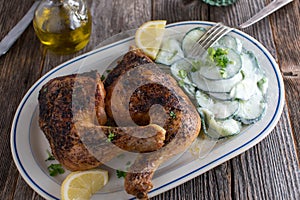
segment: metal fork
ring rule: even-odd
[[[233,28],[226,26],[221,23],[217,23],[217,24],[213,26],[200,37],[198,41],[194,44],[190,53],[191,57],[200,56],[207,51],[207,49],[217,42],[218,40],[228,33],[233,30]]]
[[[230,27],[226,26],[221,23],[217,23],[208,30],[205,34],[200,37],[196,43],[192,48],[190,52],[190,56],[194,57],[203,55],[207,50],[210,47],[214,44],[221,38],[228,33],[234,29]],[[273,1],[265,7],[255,15],[248,20],[242,24],[241,24],[236,28],[241,29],[246,28],[255,23],[274,12],[280,8],[293,1],[294,0],[276,0],[274,1]]]

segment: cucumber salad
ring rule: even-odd
[[[244,48],[242,42],[237,38],[235,38],[230,35],[225,35],[211,47],[200,57],[193,57],[189,56],[189,52],[194,48],[197,41],[207,30],[201,27],[197,27],[186,32],[182,39],[174,38],[167,38],[163,40],[160,51],[158,53],[155,62],[169,68],[170,72],[194,103],[198,111],[202,121],[202,132],[211,138],[218,139],[235,135],[241,132],[243,126],[252,124],[260,120],[264,115],[266,108],[266,96],[268,85],[268,80],[259,64],[257,59],[253,53]]]

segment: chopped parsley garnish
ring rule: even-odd
[[[221,57],[216,57],[215,60],[217,64],[217,66],[221,67],[222,68],[226,68],[229,63],[229,61],[228,57],[224,56],[219,56]]]
[[[199,70],[198,69],[197,67],[193,65],[191,69],[191,72],[195,72]]]
[[[55,160],[55,157],[48,151],[50,150],[47,150],[48,158],[44,161],[48,161]]]
[[[106,70],[106,73],[110,73],[112,71],[110,70]]]
[[[264,77],[258,81],[257,84],[258,88],[262,90],[263,89],[263,85],[267,82],[267,79]]]
[[[226,71],[224,68],[220,68],[222,69],[219,69],[220,75],[224,78],[228,77],[227,76]]]
[[[59,174],[63,174],[65,171],[62,167],[62,165],[60,164],[50,164],[52,165],[48,166],[48,169],[50,176],[55,176]]]
[[[211,47],[209,49],[208,47],[208,52],[210,60],[216,63],[217,66],[220,67],[220,73],[223,78],[227,77],[226,71],[225,68],[226,68],[228,64],[232,64],[233,62],[229,60],[227,56],[228,52],[228,49],[224,49],[220,48],[215,49]]]
[[[185,84],[183,80],[179,80],[178,82],[179,86],[183,87]]]
[[[176,118],[176,114],[172,111],[171,110],[169,114],[171,118],[175,119]]]
[[[105,75],[102,75],[101,77],[101,81],[105,80],[106,76],[105,78]]]
[[[126,172],[120,170],[116,170],[117,177],[120,178],[125,177],[126,176]]]
[[[109,134],[107,138],[107,142],[111,142],[114,138],[116,135],[110,130],[109,129]]]
[[[182,69],[178,71],[178,76],[183,79],[185,79],[187,76],[187,71],[183,69]]]
[[[242,80],[244,80],[245,76],[245,74],[243,70],[240,71],[242,76]]]

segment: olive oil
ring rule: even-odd
[[[84,0],[44,0],[36,10],[34,19],[33,24],[36,34],[41,42],[43,44],[52,51],[56,53],[62,54],[66,54],[73,53],[82,49],[88,44],[91,32],[91,26],[92,26],[90,13],[86,7]]]

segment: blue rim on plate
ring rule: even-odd
[[[262,52],[269,62],[276,77],[276,81],[278,90],[278,94],[275,111],[270,120],[260,132],[253,136],[250,140],[246,141],[237,147],[207,163],[183,174],[172,180],[155,188],[148,193],[150,194],[158,194],[189,180],[203,173],[203,170],[208,170],[247,150],[256,144],[269,134],[273,128],[274,128],[278,121],[282,112],[284,103],[284,98],[283,83],[280,71],[274,59],[268,51],[256,40],[250,36],[238,30],[233,30],[233,32],[254,45]],[[18,133],[17,129],[20,122],[20,116],[28,102],[28,100],[34,92],[38,92],[37,89],[48,78],[57,72],[76,62],[98,53],[109,49],[133,40],[133,37],[128,38],[112,44],[95,50],[66,62],[50,71],[38,80],[29,90],[23,98],[16,112],[13,122],[11,132],[11,149],[14,161],[20,173],[26,182],[38,193],[45,198],[50,199],[59,199],[53,194],[49,193],[46,188],[39,187],[39,180],[34,180],[29,174],[21,160],[20,155],[22,149],[18,149],[17,142]],[[212,22],[194,21],[187,21],[167,25],[167,28],[174,28],[182,26],[197,26],[195,25],[204,26],[211,26],[216,24]]]

